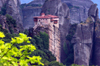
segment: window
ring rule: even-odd
[[[54,20],[54,24],[57,24],[58,21],[56,20]]]
[[[34,22],[37,22],[37,18],[34,18]]]

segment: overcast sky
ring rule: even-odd
[[[100,16],[100,0],[92,0],[93,2],[98,4],[99,12],[99,18]],[[32,1],[33,0],[21,0],[21,3],[28,3]]]

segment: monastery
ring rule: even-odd
[[[60,63],[60,47],[61,49],[60,45],[61,47],[60,42],[60,37],[59,24],[59,17],[54,15],[46,15],[43,13],[41,13],[41,16],[36,16],[33,18],[34,22],[34,27],[33,28],[35,31],[37,27],[49,28],[48,29],[47,31],[49,32],[47,32],[49,36],[49,49],[56,58],[58,62],[59,61]]]

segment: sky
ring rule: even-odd
[[[99,18],[100,16],[100,0],[91,0],[98,5],[99,11]],[[33,0],[21,0],[21,3],[28,3],[32,1]]]
[[[33,0],[20,0],[22,4],[23,3],[28,3],[32,1]]]

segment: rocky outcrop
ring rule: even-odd
[[[89,16],[93,17],[95,21],[94,20],[95,24],[95,34],[94,32],[95,36],[93,39],[94,39],[93,51],[92,62],[95,66],[96,65],[100,66],[100,21],[98,15],[98,9],[96,4],[95,4],[93,5],[92,5],[89,11]],[[96,60],[96,61],[95,62],[95,60]]]
[[[62,0],[62,2],[66,3],[68,6],[70,10],[70,12],[71,24],[76,23],[85,22],[86,18],[87,20],[88,15],[88,11],[90,7],[93,3],[91,0]]]
[[[99,16],[98,15],[98,11],[97,4],[94,4],[93,6],[92,4],[88,12],[88,16],[92,16],[90,17],[94,18],[95,21],[97,21]]]
[[[3,29],[7,29],[9,33],[10,33],[8,25],[6,21],[6,17],[2,15],[0,15],[0,25],[1,25]]]
[[[100,52],[99,54],[100,50],[99,52],[100,47],[99,44],[100,43],[99,40],[100,42],[99,35],[100,29],[99,24],[100,26],[98,16],[98,9],[96,4],[95,4],[91,6],[89,10],[88,16],[89,16],[86,21],[87,22],[78,24],[76,33],[75,34],[73,38],[72,43],[74,43],[74,63],[80,65],[89,65],[89,61],[91,60],[93,64],[91,65],[95,64],[93,65],[98,65],[99,66],[100,64]]]
[[[92,49],[93,41],[92,42],[93,35],[94,23],[93,22],[91,23],[87,24],[89,23],[83,23],[85,24],[81,23],[83,24],[78,24],[76,32],[72,41],[73,44],[74,42],[74,63],[80,65],[89,65],[89,62]]]
[[[8,14],[13,17],[16,21],[17,25],[17,34],[19,31],[23,31],[23,26],[22,17],[21,13],[22,15],[21,10],[19,6],[20,6],[20,0],[0,0],[1,5],[0,3],[0,9],[5,6],[3,5],[6,5],[6,14]]]
[[[6,2],[7,6],[7,11],[6,9],[7,13],[7,14],[11,15],[16,21],[17,25],[17,32],[22,31],[23,31],[23,25],[22,18],[22,14],[21,10],[19,6],[20,6],[20,1],[18,0],[8,0],[7,4]]]
[[[68,6],[64,3],[61,2],[61,0],[48,0],[44,3],[41,13],[49,14],[59,16],[59,20],[60,18],[59,22],[60,28],[59,27],[60,31],[61,47],[61,58],[60,56],[61,62],[64,60],[65,60],[66,55],[63,49],[63,45],[66,40],[65,38],[68,33],[69,25],[70,21],[69,23],[69,10]],[[53,51],[52,50],[52,52],[53,52]]]

